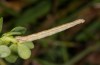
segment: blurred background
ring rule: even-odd
[[[93,46],[97,43],[100,43],[100,0],[0,0],[0,18],[1,16],[4,18],[3,31],[2,33],[6,32],[17,26],[22,26],[27,28],[27,31],[25,35],[26,35],[39,32],[45,30],[52,28],[65,23],[71,22],[77,19],[81,18],[86,20],[87,21],[83,24],[78,25],[67,30],[51,36],[35,41],[34,40],[35,47],[32,51],[32,55],[30,59],[26,60],[23,60],[19,58],[18,59],[15,63],[9,63],[1,59],[0,58],[0,63],[3,65],[100,65],[100,50],[98,49],[97,49],[94,51],[89,53],[85,51],[84,53],[81,52],[91,46]],[[82,57],[82,53],[84,55]],[[84,54],[87,53],[86,55],[85,55]]]

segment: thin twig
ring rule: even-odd
[[[57,33],[65,30],[77,25],[85,22],[85,20],[83,19],[79,19],[77,20],[76,20],[72,22],[64,24],[60,26],[55,27],[51,29],[47,30],[37,33],[26,36],[19,36],[15,38],[21,42],[30,41],[32,41],[37,40],[45,37],[50,36]]]

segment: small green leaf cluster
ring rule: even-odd
[[[18,56],[22,58],[22,59],[26,59],[30,58],[31,54],[31,49],[35,48],[34,47],[34,44],[31,42],[26,41],[24,42],[19,42],[15,37],[15,36],[24,34],[26,32],[26,28],[22,27],[15,27],[15,28],[11,30],[11,31],[6,33],[1,36],[0,41],[0,58],[3,58],[7,61],[11,63],[13,63],[17,60]],[[4,18],[0,18],[0,33],[2,29],[3,19]]]

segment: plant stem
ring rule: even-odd
[[[55,27],[51,29],[47,30],[37,33],[26,36],[19,36],[15,38],[21,42],[30,41],[32,41],[37,40],[45,37],[50,36],[57,33],[65,30],[77,25],[85,22],[85,20],[83,19],[79,19],[74,21],[73,22],[67,23],[57,27]]]

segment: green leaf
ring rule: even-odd
[[[34,47],[34,46],[33,42],[23,42],[22,44],[26,45],[29,49],[33,49]]]
[[[26,28],[22,27],[15,27],[15,28],[11,30],[9,34],[12,35],[20,35],[25,33],[26,32]]]
[[[17,35],[21,35],[23,33],[17,32],[8,32],[2,35],[6,36]]]
[[[0,58],[3,58],[9,56],[11,54],[11,50],[9,49],[10,48],[5,45],[1,45],[0,48]]]
[[[6,44],[9,44],[10,42],[15,43],[17,42],[17,40],[11,36],[4,36],[0,39]]]
[[[1,39],[0,37],[0,45],[3,45],[4,44],[2,40]]]
[[[28,59],[31,55],[31,51],[26,45],[19,43],[18,44],[18,52],[19,56],[23,59]]]
[[[46,15],[49,11],[51,7],[51,3],[48,1],[42,1],[39,3],[34,7],[29,8],[23,12],[21,16],[17,19],[15,23],[17,27],[19,25],[24,26],[28,24],[29,23],[36,23],[37,19],[42,16]],[[40,11],[41,11],[41,12],[40,13]]]
[[[10,51],[17,53],[19,51],[17,50],[18,48],[17,44],[12,44],[9,48],[12,50]]]
[[[0,21],[0,33],[2,31],[3,19],[1,16]]]
[[[16,62],[16,61],[18,57],[18,56],[14,54],[11,54],[4,59],[10,63],[12,63]]]

